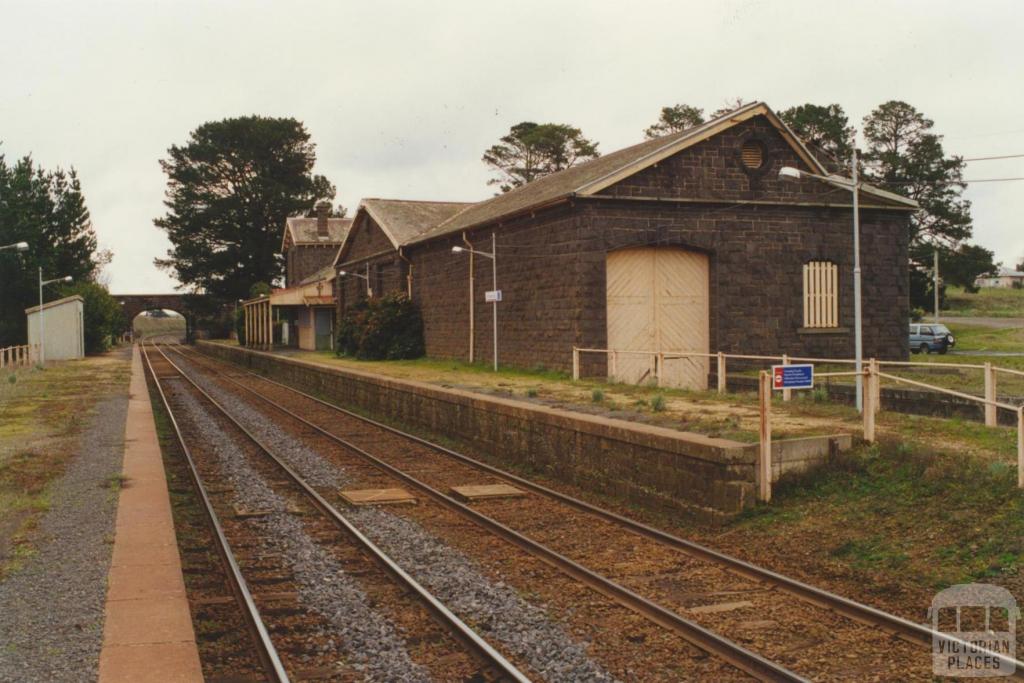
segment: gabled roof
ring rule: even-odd
[[[372,218],[396,249],[412,242],[420,235],[452,217],[474,204],[465,202],[445,202],[367,198],[362,200],[353,221],[355,225],[364,214]],[[334,263],[338,263],[345,252],[343,244]]]
[[[741,107],[702,124],[680,132],[648,140],[540,178],[513,190],[473,205],[413,239],[410,244],[424,242],[440,236],[461,231],[555,203],[574,196],[590,196],[683,150],[738,124],[758,116],[765,116],[814,174],[829,175],[828,171],[776,114],[764,102],[755,102]],[[863,185],[861,191],[909,206],[917,206],[911,200]]]
[[[316,271],[299,282],[297,286],[302,286],[326,280],[330,280],[334,278],[334,266],[333,263]]]
[[[325,238],[318,235],[317,226],[317,217],[287,217],[284,233],[282,239],[282,251],[288,250],[289,246],[308,244],[339,245],[344,241],[352,224],[352,219],[330,217],[327,224],[328,234]]]

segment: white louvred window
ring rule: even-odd
[[[838,268],[835,263],[828,261],[811,261],[803,265],[804,312],[802,325],[806,328],[831,328],[838,327]]]

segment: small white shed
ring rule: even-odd
[[[28,334],[28,345],[33,346],[39,344],[40,332],[40,316],[42,316],[42,331],[44,339],[44,357],[46,361],[84,358],[84,300],[79,294],[68,297],[26,309]]]

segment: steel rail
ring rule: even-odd
[[[185,442],[181,429],[171,409],[158,376],[153,368],[144,342],[140,348],[177,440],[183,452],[192,483],[200,499],[204,512],[215,537],[217,550],[226,569],[231,590],[242,609],[243,617],[253,633],[258,656],[270,683],[289,683],[289,678],[252,597],[248,585],[234,556],[210,499],[202,482],[190,450]]]
[[[653,622],[676,633],[692,644],[760,680],[793,682],[807,680],[799,675],[678,614],[583,566],[538,542],[477,511],[369,453],[356,445],[328,431],[268,398],[228,377],[220,375],[273,407],[358,455],[382,471],[402,481],[442,505],[536,557],[596,591]]]
[[[878,627],[912,642],[934,647],[944,643],[973,651],[981,649],[953,636],[789,577],[669,533],[536,483],[417,436],[343,408],[290,386],[246,369],[238,367],[241,372],[292,392],[343,414],[410,440],[513,484],[623,527],[641,536],[664,544],[685,553],[725,567],[742,576],[769,583],[802,600],[868,625]],[[1024,679],[1024,662],[996,652],[986,652],[990,656],[1003,662],[1015,670],[1016,677]],[[238,366],[191,348],[190,352],[225,365]],[[230,381],[262,398],[260,394],[225,375]]]
[[[498,673],[498,680],[530,683],[530,679],[451,611],[366,536],[312,487],[293,469],[275,454],[167,356],[161,349],[157,348],[166,361],[210,403],[300,488],[326,517],[351,536],[394,580],[419,598],[439,623],[445,627],[480,660],[493,669],[492,673]]]

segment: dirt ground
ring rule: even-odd
[[[0,371],[0,578],[34,551],[30,532],[38,520],[51,506],[49,484],[62,474],[77,445],[77,439],[94,405],[115,393],[126,392],[130,369],[128,359],[122,349],[80,360],[49,364],[45,370],[30,368]]]

